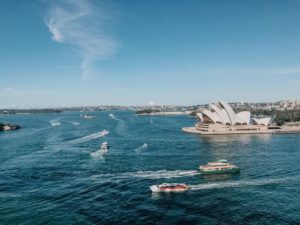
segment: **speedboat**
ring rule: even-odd
[[[62,123],[58,122],[51,122],[49,123],[53,126],[58,126]]]
[[[200,164],[199,169],[201,173],[202,174],[218,174],[231,173],[235,173],[240,171],[239,167],[235,165],[228,163],[228,161],[226,160],[220,160],[216,162],[210,162],[206,165],[201,165]]]
[[[189,190],[189,188],[186,184],[182,183],[183,184],[171,183],[165,183],[158,185],[154,185],[150,186],[150,190],[153,192],[181,192]]]
[[[100,149],[102,152],[107,152],[109,148],[109,146],[107,142],[103,142]]]

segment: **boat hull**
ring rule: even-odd
[[[189,188],[188,187],[182,188],[165,188],[163,189],[161,188],[157,185],[152,185],[151,187],[150,185],[150,190],[153,192],[183,192],[189,190]]]
[[[217,170],[206,170],[200,169],[200,173],[203,174],[219,174],[234,173],[239,173],[240,171],[240,169],[238,168],[230,168],[232,169]]]

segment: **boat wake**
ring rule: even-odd
[[[75,126],[79,126],[80,124],[80,122],[69,121],[67,122]]]
[[[109,116],[112,120],[113,119],[121,121],[121,119],[120,119],[114,115],[115,114],[110,113]]]
[[[116,131],[119,135],[124,136],[128,136],[127,127],[124,120],[114,117],[114,119],[118,121],[116,128]]]
[[[97,151],[90,153],[90,156],[99,160],[101,160],[105,161],[104,157],[102,156],[106,153],[101,150],[97,150]]]
[[[90,135],[85,136],[80,138],[78,138],[69,142],[69,144],[77,144],[88,141],[102,137],[108,134],[109,132],[105,130],[102,130],[104,131],[94,133]]]
[[[134,150],[136,151],[134,152],[140,152],[145,149],[148,148],[148,144],[146,143],[145,143]]]
[[[195,170],[176,170],[172,171],[164,170],[159,170],[157,171],[138,171],[134,172],[118,173],[110,174],[112,173],[94,175],[90,178],[92,179],[96,179],[101,178],[101,179],[106,178],[110,180],[110,181],[115,180],[126,179],[131,178],[152,179],[160,179],[164,178],[167,179],[185,177],[199,175],[199,171]]]
[[[251,180],[244,180],[228,182],[224,182],[210,183],[194,185],[189,185],[190,189],[192,190],[196,190],[215,189],[219,189],[231,187],[235,187],[254,186],[260,186],[272,184],[276,184],[286,181],[284,180],[288,180],[285,178],[281,178],[283,179],[269,179]]]
[[[149,179],[158,179],[165,178],[167,179],[184,177],[191,176],[199,175],[200,174],[199,171],[195,170],[188,170],[190,171],[184,170],[180,170],[170,171],[164,170],[161,170],[157,171],[138,171],[134,173],[130,174],[133,177],[135,177]]]

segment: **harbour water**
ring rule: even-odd
[[[20,124],[22,128],[18,131],[4,132],[0,133],[0,225],[24,224],[28,225],[43,224],[186,224],[300,224],[300,134],[221,135],[204,137],[183,132],[180,128],[193,125],[195,119],[184,115],[176,116],[136,116],[133,112],[116,111],[90,113],[98,117],[89,120],[81,118],[79,111],[61,114],[13,115],[0,115],[0,121]],[[241,173],[234,175],[201,176],[197,169],[199,165],[225,158],[241,168]],[[150,193],[149,185],[164,183],[165,182],[183,182],[191,186],[191,190],[183,193]],[[105,140],[109,143],[111,149],[105,154],[94,154]],[[103,135],[102,130],[107,130],[109,134]]]

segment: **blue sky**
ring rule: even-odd
[[[3,0],[0,4],[0,107],[33,107],[95,105],[146,105],[151,101],[157,104],[181,104],[186,105],[213,102],[219,99],[226,101],[249,101],[254,102],[275,101],[283,99],[300,99],[300,1],[274,1],[260,0],[256,1],[210,0],[179,1],[171,0],[131,0],[99,1],[82,0],[76,1],[62,0],[56,1],[36,0],[31,1]]]

